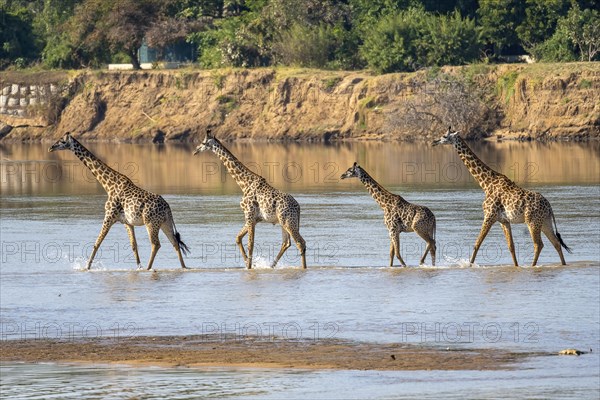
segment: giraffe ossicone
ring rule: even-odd
[[[68,132],[49,148],[49,152],[60,150],[71,150],[93,174],[106,191],[108,196],[105,206],[105,214],[101,231],[96,241],[86,269],[90,269],[94,258],[101,244],[114,223],[120,222],[125,225],[136,260],[138,269],[142,268],[137,248],[137,242],[135,237],[134,226],[146,225],[152,247],[147,269],[151,269],[160,245],[158,234],[161,229],[176,250],[182,268],[186,268],[182,255],[190,252],[187,246],[182,240],[180,234],[176,228],[169,205],[161,196],[147,191],[137,186],[126,176],[114,170],[99,159]]]
[[[435,240],[436,220],[434,215],[429,208],[411,203],[407,201],[399,195],[391,193],[376,181],[355,161],[353,165],[345,173],[341,175],[341,179],[358,178],[368,190],[374,199],[384,211],[384,221],[389,233],[390,241],[390,267],[393,267],[394,255],[398,258],[402,266],[407,266],[401,256],[400,249],[399,235],[403,232],[415,232],[428,244],[420,261],[421,265],[425,263],[425,258],[429,252],[432,260],[432,265],[435,266],[436,244]]]
[[[518,266],[512,234],[511,223],[523,223],[527,225],[534,244],[534,253],[532,265],[536,265],[543,246],[541,235],[542,231],[553,245],[559,255],[562,265],[566,265],[562,250],[562,247],[570,253],[571,249],[565,244],[558,232],[554,214],[549,201],[539,193],[521,188],[506,176],[493,170],[482,161],[476,155],[456,131],[449,127],[446,133],[439,139],[434,141],[432,145],[445,144],[453,145],[462,161],[481,187],[485,194],[485,199],[483,203],[484,219],[480,233],[476,241],[470,263],[473,264],[480,246],[495,222],[500,222],[515,266]]]
[[[252,269],[252,259],[254,247],[255,226],[259,222],[268,222],[281,225],[283,241],[281,248],[271,266],[274,268],[287,249],[291,246],[290,237],[295,241],[301,257],[302,268],[306,269],[306,244],[299,231],[300,227],[300,207],[298,203],[292,196],[273,187],[261,176],[251,171],[241,162],[213,135],[211,131],[207,130],[205,140],[194,150],[193,155],[206,151],[211,151],[218,156],[243,193],[240,205],[244,213],[245,219],[244,226],[237,236],[236,241],[248,269]],[[248,234],[247,255],[241,240]]]

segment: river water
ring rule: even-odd
[[[231,151],[275,186],[294,195],[302,207],[302,234],[306,240],[308,271],[298,270],[299,254],[293,245],[274,270],[268,267],[281,245],[281,228],[265,224],[257,225],[255,271],[245,270],[234,240],[243,223],[239,189],[212,153],[191,157],[192,146],[170,145],[89,144],[89,149],[142,187],[160,194],[170,203],[179,232],[193,251],[185,262],[194,270],[181,272],[174,252],[165,237],[154,265],[156,273],[137,272],[124,227],[116,224],[107,236],[90,272],[82,271],[101,226],[105,197],[103,189],[70,152],[47,153],[48,144],[1,145],[1,222],[0,312],[1,340],[109,336],[214,334],[263,335],[312,340],[329,337],[378,342],[399,342],[448,347],[492,347],[512,350],[554,352],[570,347],[594,352],[577,357],[535,357],[509,371],[412,371],[408,372],[264,370],[233,368],[156,368],[121,366],[46,364],[2,364],[2,397],[155,398],[233,397],[254,398],[428,398],[509,398],[597,398],[600,394],[600,162],[599,144],[480,143],[472,146],[482,159],[524,187],[539,191],[551,202],[562,238],[575,252],[565,255],[568,265],[560,267],[558,256],[547,239],[537,268],[530,267],[533,246],[525,225],[512,226],[520,268],[513,267],[500,226],[493,227],[478,255],[475,267],[466,263],[481,225],[483,194],[451,147],[421,144],[353,143],[327,146],[314,144],[239,144],[230,144]],[[414,233],[401,234],[402,254],[409,268],[387,268],[389,244],[381,210],[359,181],[338,178],[356,160],[379,182],[412,202],[428,206],[437,216],[438,266],[417,266],[425,245]],[[137,238],[143,265],[148,259],[150,248],[145,228],[137,227]]]

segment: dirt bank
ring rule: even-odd
[[[120,339],[101,339],[62,341],[42,340],[16,340],[2,341],[0,345],[0,362],[65,362],[116,363],[138,365],[177,366],[237,366],[267,368],[391,370],[494,370],[515,368],[515,364],[537,354],[517,353],[494,349],[464,349],[452,350],[403,344],[377,344],[329,339],[297,341],[247,337],[243,338],[218,339],[210,336],[161,336]]]
[[[502,65],[493,66],[479,65],[432,70],[409,74],[391,74],[375,76],[367,72],[341,72],[281,69],[223,70],[205,71],[188,69],[184,70],[125,72],[92,71],[39,73],[0,73],[0,141],[53,140],[66,131],[72,131],[85,140],[172,141],[194,142],[202,138],[208,126],[220,137],[226,139],[281,140],[326,140],[347,139],[426,140],[438,135],[445,122],[444,109],[437,110],[429,128],[417,134],[410,124],[405,124],[402,112],[407,104],[428,96],[435,100],[438,91],[446,93],[453,90],[431,85],[439,74],[456,77],[460,82],[473,82],[482,89],[483,100],[492,112],[481,116],[486,126],[475,132],[474,136],[483,137],[495,133],[507,138],[536,139],[600,139],[600,63],[572,63],[568,64]],[[424,115],[431,110],[420,103]],[[461,104],[451,104],[445,108],[459,108]]]

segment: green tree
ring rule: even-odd
[[[473,19],[461,17],[460,13],[456,11],[449,15],[442,15],[429,13],[420,8],[411,8],[383,18],[365,38],[361,51],[369,66],[378,73],[398,71],[412,71],[423,67],[462,64],[478,58],[481,46],[480,33]]]
[[[39,50],[39,44],[33,32],[33,15],[27,8],[21,7],[10,10],[6,7],[0,7],[0,70],[17,61],[17,66],[24,67],[26,63],[35,59]]]
[[[337,44],[332,28],[324,24],[316,27],[309,27],[302,24],[296,23],[288,30],[282,33],[280,40],[274,44],[274,50],[277,62],[286,65],[317,68],[326,68],[333,57],[334,51]]]
[[[430,14],[425,20],[425,33],[423,38],[419,42],[419,47],[424,48],[426,53],[424,63],[428,66],[457,65],[463,64],[479,58],[481,45],[480,40],[480,30],[476,25],[474,19],[466,18],[462,18],[459,12],[456,11],[449,15],[434,15]]]
[[[397,71],[408,71],[417,69],[417,62],[421,59],[420,50],[417,44],[419,38],[423,37],[422,30],[426,16],[422,9],[411,8],[411,9],[384,17],[376,24],[364,39],[364,43],[360,50],[370,68],[379,73],[385,73]]]
[[[536,45],[531,49],[531,53],[536,60],[542,62],[568,62],[577,60],[577,53],[575,48],[564,25],[559,23],[559,24],[553,35],[545,41]]]
[[[530,49],[550,38],[556,29],[556,26],[559,19],[566,14],[569,8],[569,4],[568,0],[526,0],[525,5],[525,17],[521,23],[516,29],[517,35],[525,49]]]
[[[349,0],[349,9],[354,29],[358,31],[363,35],[367,33],[376,24],[383,18],[392,14],[397,14],[400,10],[405,10],[411,7],[417,7],[421,6],[420,1],[416,0]]]
[[[171,15],[186,19],[199,19],[203,17],[222,18],[224,17],[226,6],[224,0],[179,0],[177,1],[168,1],[168,14]]]
[[[70,24],[73,42],[76,46],[81,47],[90,53],[95,54],[101,53],[101,51],[107,44],[112,53],[123,52],[129,57],[134,69],[141,69],[137,56],[137,51],[142,44],[145,34],[160,17],[163,4],[158,0],[86,0],[75,8],[75,14]]]
[[[566,17],[561,20],[560,23],[569,38],[577,47],[579,51],[581,61],[592,61],[600,51],[600,13],[596,10],[589,8],[582,10],[576,1],[573,4]]]
[[[475,18],[478,5],[478,0],[446,0],[442,1],[438,0],[420,0],[426,11],[439,13],[444,14],[449,14],[455,11],[459,11],[462,16],[467,16],[471,18]]]
[[[36,33],[44,43],[44,47],[42,53],[42,60],[45,65],[51,68],[70,68],[77,67],[77,61],[74,56],[74,46],[64,24],[73,16],[75,6],[82,0],[44,0],[42,6],[36,15],[34,23]]]
[[[519,44],[516,29],[521,23],[523,14],[523,3],[519,0],[480,0],[480,5],[477,12],[478,16],[478,22],[482,29],[482,39],[493,46],[493,51],[495,56],[500,56],[508,48]]]

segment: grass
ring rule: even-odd
[[[476,63],[465,66],[462,72],[463,75],[468,82],[472,83],[476,80],[475,78],[480,76],[484,76],[488,74],[494,67],[493,65],[481,63]]]
[[[66,82],[70,78],[85,72],[81,71],[64,70],[48,71],[29,69],[25,70],[11,71],[0,71],[0,82],[7,82],[25,85],[41,85],[51,83]]]
[[[323,84],[326,91],[331,91],[338,83],[342,81],[342,77],[337,76],[333,76],[323,80]]]
[[[579,83],[578,85],[578,89],[589,89],[592,87],[592,83],[591,81],[586,79],[582,79]]]
[[[510,71],[500,76],[497,82],[497,92],[498,96],[502,96],[504,93],[504,97],[505,105],[509,103],[515,92],[515,86],[517,79],[519,76],[519,71]]]
[[[368,112],[373,109],[377,107],[377,103],[373,97],[367,97],[359,101],[358,106],[358,119],[357,123],[360,129],[366,129],[368,124],[367,117]]]
[[[221,70],[213,70],[211,73],[214,85],[220,90],[224,87],[224,83],[227,76],[228,75]]]
[[[238,103],[235,98],[225,95],[219,95],[216,100],[219,104],[221,109],[226,113],[230,112],[238,106]]]

